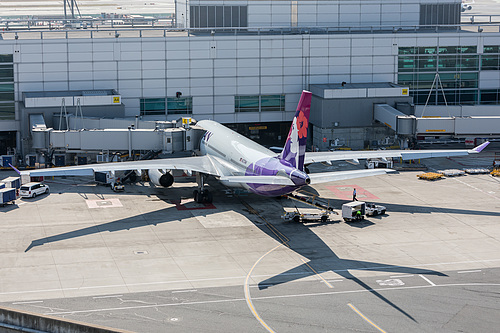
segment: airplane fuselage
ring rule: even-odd
[[[235,176],[239,175],[250,176],[284,176],[291,179],[295,186],[281,185],[241,183],[236,185],[247,189],[257,194],[265,196],[278,196],[290,193],[304,185],[308,184],[309,178],[306,173],[294,167],[289,163],[280,159],[277,154],[253,141],[222,125],[216,122],[208,120],[198,121],[198,125],[207,130],[200,143],[200,150],[201,154],[210,156],[217,162],[217,166],[222,174],[229,176]],[[234,186],[236,184],[222,181],[222,183],[228,186]]]

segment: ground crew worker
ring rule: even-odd
[[[356,188],[354,188],[353,191],[353,201],[358,201],[356,197],[357,191],[356,193]]]
[[[359,220],[361,219],[361,212],[359,209],[356,213],[356,219]]]

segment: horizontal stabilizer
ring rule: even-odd
[[[220,178],[220,180],[235,183],[258,184],[279,185],[288,185],[292,186],[295,185],[292,180],[286,177],[278,176],[225,176]]]
[[[334,172],[316,173],[312,173],[308,175],[311,180],[311,185],[322,183],[344,180],[363,177],[379,175],[387,173],[396,172],[391,169],[368,169],[366,170],[358,170],[342,171]]]

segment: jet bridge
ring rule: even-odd
[[[394,108],[387,104],[375,104],[374,109],[374,119],[394,130],[399,135],[418,136],[423,136],[450,135],[456,137],[485,137],[500,136],[500,116],[460,116],[440,117],[436,116],[419,118],[412,115],[407,115]]]
[[[71,153],[82,154],[103,151],[126,152],[130,154],[134,151],[160,151],[164,153],[172,153],[199,149],[199,143],[204,130],[192,124],[192,118],[184,118],[171,122],[150,122],[135,120],[135,125],[132,120],[118,119],[94,119],[88,118],[77,119],[86,125],[91,125],[90,129],[85,128],[64,130],[56,130],[46,127],[42,115],[30,115],[32,142],[32,148],[41,151],[57,151],[63,153]]]
[[[374,119],[392,129],[399,135],[413,135],[415,132],[416,116],[407,115],[396,109],[387,104],[375,104],[374,111]]]

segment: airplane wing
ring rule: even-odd
[[[96,172],[119,171],[132,170],[151,169],[174,170],[185,170],[199,172],[216,176],[220,176],[220,173],[209,156],[197,156],[193,157],[160,159],[111,163],[95,164],[76,166],[21,171],[21,174],[33,176],[92,176]]]
[[[332,172],[316,173],[312,173],[308,174],[311,180],[310,184],[312,185],[329,182],[342,180],[372,176],[395,172],[395,170],[389,169],[368,169],[364,170],[356,170],[342,171]]]
[[[306,152],[305,157],[305,164],[343,160],[353,160],[373,158],[385,158],[392,157],[401,158],[404,160],[429,158],[434,157],[441,157],[464,156],[481,152],[489,143],[488,141],[470,150],[388,150],[366,151],[345,151],[323,152]]]

